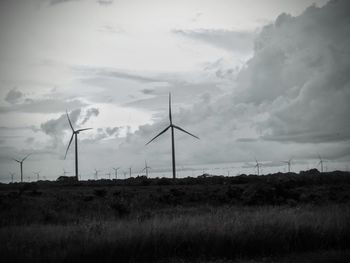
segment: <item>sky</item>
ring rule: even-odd
[[[171,167],[171,148],[170,133],[166,133],[147,146],[144,145],[168,125],[168,93],[172,93],[173,120],[175,124],[198,136],[200,141],[180,132],[175,133],[177,166],[184,171],[202,170],[223,167],[233,174],[252,170],[255,158],[265,165],[283,171],[283,160],[293,159],[295,170],[316,167],[318,155],[327,160],[329,169],[346,169],[350,163],[350,121],[350,76],[350,1],[282,0],[241,1],[231,0],[180,1],[158,0],[15,0],[0,2],[0,182],[9,182],[11,172],[15,173],[15,179],[19,177],[19,166],[12,158],[20,159],[31,153],[24,166],[26,180],[34,180],[33,172],[40,171],[42,178],[54,180],[66,170],[74,173],[74,145],[70,147],[66,160],[64,156],[71,134],[66,115],[67,109],[75,128],[94,128],[79,134],[79,162],[82,179],[93,178],[93,169],[99,169],[102,178],[115,167],[122,166],[121,173],[131,166],[136,176],[143,167],[146,159],[155,172],[168,173]]]

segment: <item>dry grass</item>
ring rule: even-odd
[[[238,208],[234,207],[178,209],[171,213],[158,213],[149,217],[137,217],[112,221],[90,221],[77,224],[55,225],[25,225],[4,227],[0,229],[0,261],[5,262],[74,262],[78,261],[97,262],[152,262],[159,260],[191,260],[212,260],[216,263],[220,259],[225,261],[229,260],[279,257],[293,253],[335,249],[340,250],[350,249],[350,208],[345,205],[333,205],[322,207],[305,206],[301,208],[273,207],[269,206],[261,207]],[[349,256],[349,252],[341,255],[345,255]]]

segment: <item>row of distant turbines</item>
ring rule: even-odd
[[[193,134],[174,124],[172,120],[171,101],[171,95],[169,92],[169,125],[163,130],[149,141],[146,145],[150,144],[150,143],[170,129],[171,133],[171,138],[172,160],[172,176],[174,180],[176,177],[176,170],[175,149],[175,140],[174,131],[175,129],[185,133],[197,139],[200,138]],[[69,117],[68,111],[66,113],[67,117],[72,133],[69,143],[66,150],[64,159],[66,159],[67,154],[74,137],[75,145],[75,177],[77,181],[79,180],[78,143],[78,134],[81,132],[92,129],[93,128],[84,128],[75,130]],[[20,160],[14,159],[14,161],[18,162],[20,166],[21,182],[23,182],[23,162],[31,155],[29,154]],[[255,167],[257,168],[257,174],[260,175],[260,169],[262,164],[255,159],[256,163]],[[148,177],[149,170],[150,168],[145,161],[145,168],[142,170],[146,172],[146,176]],[[291,170],[291,159],[285,162],[288,166],[288,172],[292,171]],[[321,168],[321,172],[323,172],[323,159],[319,156]],[[95,179],[97,179],[99,170],[95,169]],[[115,170],[115,174],[117,174],[117,170],[121,167],[117,168],[112,168]],[[130,177],[131,175],[131,166],[129,169]],[[39,173],[37,173],[37,177],[39,177]],[[107,175],[110,176],[110,173]]]

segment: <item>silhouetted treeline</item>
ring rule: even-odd
[[[155,179],[148,179],[144,177],[131,178],[126,180],[108,180],[69,182],[64,181],[56,182],[43,181],[35,183],[0,185],[0,225],[30,222],[41,222],[48,223],[71,222],[97,218],[112,219],[138,214],[147,214],[153,211],[177,207],[211,206],[216,207],[225,205],[232,206],[282,205],[295,206],[308,204],[317,205],[348,203],[350,199],[350,172],[341,172],[319,173],[316,169],[298,174],[291,173],[285,174],[274,174],[262,176],[248,175],[242,175],[234,177],[214,176],[205,175],[196,178],[170,179],[165,178]]]

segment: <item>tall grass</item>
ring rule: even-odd
[[[334,249],[346,250],[350,248],[350,207],[343,205],[335,205],[322,207],[305,206],[301,208],[279,207],[235,207],[178,209],[172,213],[161,213],[145,218],[136,217],[114,221],[91,221],[77,224],[59,225],[32,225],[12,226],[0,229],[0,261],[5,262],[74,262],[78,261],[97,262],[152,262],[163,259],[210,260],[280,256],[292,253]]]

